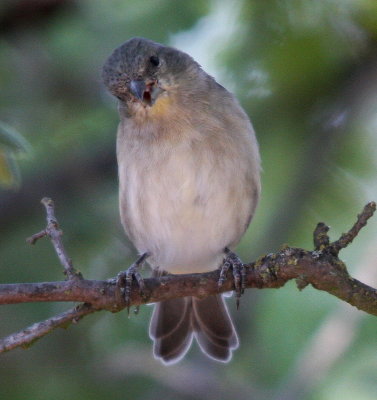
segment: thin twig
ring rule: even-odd
[[[361,229],[366,226],[367,222],[373,215],[376,210],[376,202],[370,202],[366,204],[362,212],[357,216],[357,220],[350,230],[346,233],[342,234],[341,237],[330,245],[330,250],[334,252],[334,254],[338,254],[340,250],[348,246],[354,239],[358,234]]]
[[[46,230],[43,230],[39,232],[26,239],[26,240],[29,244],[33,245],[40,239],[48,235],[48,234]]]
[[[315,250],[321,250],[329,245],[330,241],[328,234],[329,228],[326,224],[322,223],[318,223],[313,235],[313,239],[315,248]]]
[[[55,215],[55,209],[53,200],[46,197],[41,200],[41,203],[45,206],[47,217],[47,224],[46,229],[42,231],[33,235],[27,239],[27,242],[31,244],[35,244],[37,240],[45,236],[49,236],[59,259],[64,269],[64,273],[69,280],[83,279],[82,274],[75,269],[72,262],[65,249],[61,238],[63,234],[59,227],[59,224]]]
[[[17,347],[21,347],[26,348],[42,337],[59,327],[66,328],[72,323],[77,323],[81,318],[98,310],[91,306],[90,304],[85,303],[78,306],[53,317],[41,322],[36,323],[21,331],[12,334],[0,340],[0,353],[2,353],[13,349]]]

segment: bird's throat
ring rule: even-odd
[[[164,95],[158,97],[155,102],[151,105],[147,105],[140,102],[136,102],[132,105],[134,117],[138,122],[144,123],[148,120],[151,122],[156,121],[163,120],[170,117],[173,112],[174,114],[174,103],[169,96]]]

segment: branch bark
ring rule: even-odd
[[[54,202],[49,198],[44,198],[40,201],[44,206],[46,210],[47,218],[47,225],[45,229],[33,235],[25,240],[29,243],[33,245],[40,239],[46,236],[49,236],[59,259],[64,269],[64,273],[69,280],[83,279],[82,275],[74,269],[72,261],[68,256],[65,249],[61,238],[63,234],[59,227],[59,224],[55,216],[55,211]]]
[[[328,235],[329,227],[322,223],[318,224],[314,232],[314,251],[286,246],[275,253],[264,256],[246,265],[246,288],[280,288],[289,280],[295,279],[300,290],[310,283],[315,288],[329,293],[367,313],[377,316],[377,290],[353,278],[348,274],[346,266],[338,257],[339,251],[351,243],[376,210],[376,204],[372,202],[366,205],[351,229],[338,240],[331,243]],[[118,312],[127,306],[117,293],[116,277],[105,281],[87,280],[77,274],[61,242],[61,232],[54,213],[54,206],[52,200],[44,198],[43,203],[46,207],[48,224],[45,230],[32,236],[29,241],[33,242],[46,235],[50,237],[67,275],[67,281],[32,283],[0,284],[0,305],[29,302],[69,301],[84,302],[76,308],[42,322],[37,323],[26,329],[0,340],[0,353],[20,346],[25,347],[59,326],[65,326],[69,322],[76,321],[85,315],[102,310]],[[145,279],[145,290],[142,295],[134,281],[130,298],[130,306],[135,306],[188,296],[204,297],[233,290],[234,284],[229,271],[227,279],[221,287],[218,286],[219,271],[197,274],[173,275]]]
[[[8,351],[18,347],[28,348],[38,339],[44,336],[59,327],[67,328],[72,323],[76,323],[84,316],[92,313],[98,311],[89,304],[85,303],[76,307],[43,321],[36,323],[21,331],[8,336],[0,340],[0,353]]]

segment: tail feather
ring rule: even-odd
[[[157,303],[155,306],[150,325],[150,336],[154,339],[159,339],[172,334],[182,325],[187,325],[188,316],[191,312],[191,298],[179,298],[177,299],[169,300]]]
[[[190,297],[165,301],[156,304],[152,317],[150,327],[150,336],[154,341],[154,354],[156,358],[160,359],[167,364],[179,361],[187,352],[191,344],[194,334],[202,351],[210,357],[223,362],[229,361],[232,355],[232,351],[238,347],[238,338],[226,307],[221,295],[199,299]]]
[[[211,358],[221,362],[226,362],[230,360],[232,355],[232,350],[228,346],[218,345],[216,344],[210,339],[202,332],[198,331],[199,332],[195,332],[195,338],[197,339],[200,349],[207,355]]]
[[[196,322],[196,329],[202,332],[217,345],[225,345],[233,349],[237,348],[239,343],[235,329],[224,301],[221,295],[212,296],[202,299],[193,298],[193,309],[194,319]]]
[[[238,347],[238,338],[228,312],[222,296],[211,296],[204,299],[199,299],[193,298],[193,316],[192,320],[196,338],[201,349],[205,353],[210,357],[223,362],[229,361],[232,355],[232,351]]]
[[[154,354],[156,358],[160,359],[167,364],[178,360],[184,356],[188,350],[191,344],[193,334],[191,324],[191,298],[180,298],[157,303],[155,306],[150,325],[150,336],[154,341]]]
[[[161,359],[165,365],[177,363],[181,359],[185,356],[191,345],[193,337],[192,333],[185,336],[185,339],[179,342],[176,347],[172,348],[170,344],[171,343],[167,344],[163,342],[159,342],[159,344],[155,342],[154,350],[154,354],[157,359]]]

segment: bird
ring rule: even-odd
[[[107,90],[118,99],[119,124],[117,132],[116,148],[118,168],[120,218],[126,234],[141,256],[124,274],[125,298],[129,299],[131,281],[135,278],[143,289],[143,281],[137,269],[146,260],[156,275],[198,273],[221,269],[219,285],[223,284],[228,269],[232,267],[238,298],[243,288],[239,287],[243,272],[243,264],[233,251],[248,227],[253,216],[260,196],[260,159],[258,143],[250,120],[236,98],[210,75],[186,52],[140,37],[134,37],[117,47],[105,61],[102,71],[102,79]],[[163,301],[155,304],[148,333],[153,341],[154,357],[166,365],[177,363],[185,356],[195,338],[202,352],[212,359],[221,362],[228,362],[239,345],[239,339],[222,295],[218,294],[204,298],[188,297]]]

